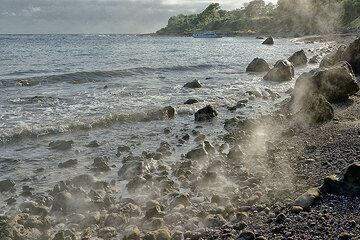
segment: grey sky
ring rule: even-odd
[[[165,26],[169,17],[177,14],[184,13],[198,12],[202,10],[209,4],[215,1],[201,0],[0,0],[0,33],[146,33],[153,32],[162,27]],[[251,0],[217,0],[225,9],[233,9],[242,7],[245,2],[249,2]],[[276,2],[276,0],[268,0],[267,2]]]

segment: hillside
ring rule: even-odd
[[[160,35],[190,35],[195,32],[204,31],[215,31],[225,33],[229,35],[240,34],[267,34],[299,36],[304,35],[324,33],[330,33],[343,31],[349,28],[355,28],[360,26],[360,1],[356,0],[279,0],[277,6],[271,3],[267,4],[262,0],[253,0],[240,9],[229,11],[222,10],[220,4],[216,3],[210,4],[205,10],[198,14],[187,15],[181,14],[170,18],[168,22],[167,26],[156,32]]]

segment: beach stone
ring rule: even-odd
[[[322,68],[313,70],[307,73],[302,74],[296,81],[294,92],[294,97],[301,98],[301,96],[309,92],[317,92],[325,96],[326,99],[331,103],[340,102],[348,99],[352,95],[353,95],[359,91],[359,87],[355,76],[352,70],[350,65],[346,62],[340,62],[333,66],[328,68]]]
[[[123,234],[123,240],[140,240],[141,234],[141,233],[138,227],[136,226],[128,226],[125,230]]]
[[[119,213],[110,213],[106,218],[104,223],[106,227],[107,226],[117,227],[121,226],[127,222],[127,220],[125,216]]]
[[[269,37],[261,44],[268,45],[273,45],[274,44],[274,40],[273,37],[269,36],[271,37]]]
[[[153,231],[152,234],[154,235],[155,239],[156,240],[169,240],[171,239],[171,235],[169,231],[170,230],[164,229],[158,229],[160,230]]]
[[[111,169],[108,165],[110,158],[106,156],[99,156],[101,157],[96,157],[93,161],[92,167],[94,167],[90,170],[94,171],[101,172],[106,172],[111,170]]]
[[[0,192],[7,192],[13,189],[14,189],[15,185],[15,182],[11,180],[7,179],[8,180],[4,180],[0,181]]]
[[[95,181],[94,177],[88,174],[83,174],[76,176],[71,180],[71,184],[72,184],[77,187],[86,187],[91,186],[93,185]]]
[[[341,45],[336,51],[327,55],[321,60],[320,65],[321,68],[327,68],[332,66],[344,60],[344,53],[346,49],[346,47],[345,45]]]
[[[200,88],[202,87],[201,83],[197,80],[194,80],[194,81],[186,83],[183,87],[186,88],[192,88],[190,89]]]
[[[109,239],[113,238],[117,236],[117,232],[116,228],[112,227],[104,227],[98,230],[98,236],[105,239]]]
[[[93,148],[101,146],[100,145],[100,143],[96,140],[91,141],[88,145],[87,143],[86,147],[88,147]]]
[[[292,63],[290,61],[286,60],[281,60],[277,62],[276,63],[272,69],[264,76],[264,80],[276,81],[279,82],[290,81],[294,76],[294,67]]]
[[[195,121],[199,121],[197,122],[203,121],[210,120],[214,118],[218,115],[217,111],[210,105],[207,105],[207,106],[199,110],[195,113]]]
[[[191,150],[187,153],[186,153],[185,157],[188,159],[193,160],[200,160],[204,159],[208,157],[208,152],[205,150],[204,145],[201,145]]]
[[[360,74],[360,37],[359,37],[347,47],[344,53],[344,60],[348,62],[351,66],[355,74]]]
[[[307,57],[304,50],[299,50],[301,51],[296,52],[288,59],[295,67],[300,66],[306,65],[308,61]]]
[[[296,199],[293,205],[296,206],[298,206],[304,209],[305,210],[309,209],[309,207],[315,203],[320,197],[320,193],[321,193],[319,188],[312,188],[300,196]]]
[[[282,213],[278,214],[275,220],[276,223],[283,223],[286,219],[286,215]]]
[[[170,106],[167,106],[163,108],[163,113],[164,111],[165,118],[171,119],[175,117],[176,111],[174,107]]]
[[[228,158],[232,160],[237,160],[241,159],[241,158],[244,154],[239,145],[236,145],[230,149],[228,154],[227,155]]]
[[[184,103],[185,105],[189,105],[194,104],[200,102],[196,99],[189,99],[185,102]]]
[[[144,172],[144,164],[142,160],[137,158],[132,158],[131,156],[128,161],[124,162],[122,166],[118,172],[118,176],[123,180],[129,180],[133,179],[134,176],[139,176],[143,174]]]
[[[72,194],[66,191],[62,191],[55,196],[53,201],[51,211],[67,213],[68,209],[73,201]]]
[[[61,168],[68,168],[73,167],[78,164],[78,160],[76,159],[71,159],[69,160],[68,160],[64,162],[58,164],[58,167]]]
[[[222,215],[220,214],[211,214],[207,216],[204,221],[204,225],[209,228],[219,228],[223,226],[226,222],[226,221]]]
[[[263,59],[259,58],[255,58],[248,66],[247,65],[246,72],[266,72],[270,70],[269,64]]]
[[[318,56],[314,56],[310,58],[309,61],[310,64],[316,64],[320,61],[319,60]]]
[[[146,219],[150,219],[154,217],[163,217],[165,214],[162,210],[160,206],[156,206],[149,208],[145,213],[145,217]]]
[[[236,239],[237,240],[255,240],[256,238],[255,233],[251,231],[243,231],[243,233],[242,231]]]
[[[58,141],[53,141],[49,143],[49,147],[52,149],[57,150],[68,150],[72,148],[72,146],[74,143],[71,139],[70,141],[60,140],[56,140]]]

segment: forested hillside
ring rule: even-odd
[[[276,5],[271,3],[267,4],[262,0],[253,0],[240,9],[229,11],[222,10],[220,5],[217,3],[210,4],[204,11],[198,14],[186,15],[181,14],[170,18],[166,27],[158,31],[157,34],[174,35],[188,35],[194,32],[205,31],[215,31],[232,34],[241,33],[266,33],[286,35],[303,35],[341,31],[348,28],[355,28],[360,26],[360,0],[279,0]]]

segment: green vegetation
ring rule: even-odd
[[[253,0],[240,9],[229,11],[222,10],[218,3],[210,4],[204,11],[199,14],[185,15],[181,14],[170,18],[166,27],[158,31],[157,34],[170,35],[189,35],[195,32],[206,31],[216,31],[230,34],[245,33],[271,34],[286,35],[303,35],[334,32],[350,27],[354,28],[360,26],[360,0],[278,0],[277,6],[271,3],[267,4],[262,0]]]

